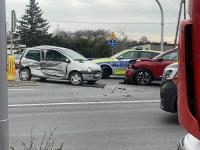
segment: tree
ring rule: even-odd
[[[34,0],[30,0],[28,5],[27,6],[26,10],[25,8],[25,13],[18,22],[18,24],[17,29],[18,29],[17,33],[19,34],[20,38],[20,43],[23,44],[27,45],[27,47],[35,46],[43,44],[46,40],[48,36],[48,34],[49,24],[47,20],[42,17],[43,13],[39,6],[39,3]]]
[[[59,31],[57,30],[52,36],[50,39],[49,44],[53,45],[58,46],[69,48],[74,50],[88,58],[106,57],[110,56],[110,49],[107,42],[106,38],[108,34],[108,32],[103,30],[94,30],[96,31],[90,30],[83,30],[77,31],[73,33],[71,32]]]
[[[139,40],[140,45],[141,44],[145,44],[150,42],[149,41],[147,37],[146,36],[142,36]]]

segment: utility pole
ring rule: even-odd
[[[11,55],[13,55],[13,34],[15,30],[16,26],[16,14],[14,10],[12,10],[11,13],[11,45],[10,52],[11,50]]]
[[[178,38],[178,34],[180,22],[182,11],[183,6],[184,8],[184,19],[186,19],[186,4],[185,0],[181,0],[179,12],[177,26],[175,37],[174,43],[174,47],[176,47]]]
[[[161,13],[161,43],[160,47],[162,47],[160,49],[162,53],[164,50],[164,13],[161,3],[157,0],[155,0],[159,6]]]
[[[0,150],[9,150],[9,136],[8,128],[9,130],[8,121],[8,95],[7,78],[7,73],[6,69],[7,63],[7,57],[6,34],[6,23],[5,4],[5,0],[0,0]]]

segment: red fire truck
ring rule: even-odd
[[[188,20],[182,21],[180,28],[179,49],[179,70],[178,75],[179,79],[178,88],[178,109],[179,121],[181,125],[188,133],[185,137],[184,136],[178,145],[178,150],[200,150],[200,0],[189,0],[189,11],[190,19]]]

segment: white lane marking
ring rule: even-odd
[[[7,106],[12,108],[15,107],[33,107],[48,106],[60,106],[75,105],[90,105],[105,104],[127,104],[132,103],[132,104],[136,103],[134,104],[141,103],[158,103],[161,101],[159,100],[139,100],[135,101],[111,101],[95,102],[77,102],[61,103],[46,103],[30,104],[12,104]]]
[[[38,89],[8,89],[8,91],[33,91]]]
[[[9,120],[7,119],[3,120],[0,120],[0,123],[5,122],[7,122]]]

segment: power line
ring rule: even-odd
[[[128,24],[126,25],[131,24],[129,25],[133,24],[137,25],[138,23],[138,25],[142,24],[151,25],[156,24],[160,24],[160,22],[98,22],[84,21],[79,21],[65,20],[49,20],[49,22],[55,22],[60,23],[58,22],[63,23],[72,23],[79,24],[77,23],[82,24],[80,23],[85,24],[105,24],[110,25],[108,24],[112,25],[117,24],[119,25]],[[177,24],[174,22],[167,22],[164,24]]]

